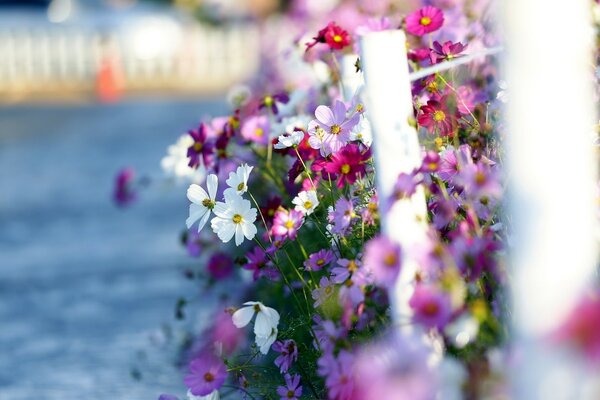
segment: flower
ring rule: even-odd
[[[496,170],[487,164],[479,161],[478,163],[468,164],[461,170],[456,178],[456,182],[462,186],[468,198],[472,199],[489,198],[497,199],[502,195],[502,189],[500,183],[497,177]]]
[[[276,340],[277,328],[280,317],[278,312],[272,308],[264,306],[261,302],[255,302],[251,301],[243,304],[247,307],[242,307],[233,314],[232,319],[235,326],[239,328],[245,327],[251,320],[255,314],[257,315],[254,326],[254,332],[256,336],[256,343],[259,345],[261,353],[266,354],[272,343]]]
[[[311,190],[309,191],[302,191],[293,199],[292,203],[296,205],[295,210],[299,211],[307,215],[311,215],[319,204],[319,202],[316,191]]]
[[[415,193],[417,188],[422,182],[422,176],[417,168],[410,173],[400,173],[397,179],[392,192],[391,197],[394,200],[399,200],[411,197]]]
[[[331,160],[325,164],[325,171],[336,176],[337,176],[337,188],[343,188],[345,184],[354,184],[359,176],[363,176],[366,172],[366,162],[371,157],[371,153],[368,149],[365,153],[361,152],[358,145],[352,143],[345,146],[331,156]]]
[[[296,147],[301,143],[304,138],[304,132],[301,130],[296,130],[291,133],[286,133],[278,137],[278,142],[274,146],[275,149],[283,149],[291,147]]]
[[[432,6],[426,6],[407,16],[405,20],[406,26],[406,31],[411,34],[418,36],[422,36],[437,30],[444,24],[444,15],[442,10]]]
[[[213,230],[224,243],[228,242],[235,236],[236,247],[240,245],[244,239],[252,240],[257,233],[257,229],[254,224],[257,214],[257,210],[251,207],[250,201],[244,199],[235,193],[225,191],[225,202],[217,202],[214,207],[213,211],[216,217],[211,220],[211,226]]]
[[[227,355],[231,355],[246,342],[246,338],[244,332],[241,331],[234,325],[230,314],[224,311],[221,311],[215,316],[215,320],[208,333],[211,344],[218,352]]]
[[[288,103],[290,99],[288,94],[284,92],[271,95],[267,95],[262,98],[258,108],[267,108],[271,110],[273,114],[278,114],[278,110],[277,103],[286,104]]]
[[[197,358],[191,361],[189,365],[190,373],[184,377],[184,384],[189,388],[192,394],[198,396],[204,396],[209,394],[213,391],[220,388],[227,376],[226,366],[224,362],[210,353],[203,353]]]
[[[331,232],[334,233],[345,234],[351,223],[353,219],[357,217],[356,213],[354,211],[354,206],[351,200],[341,197],[336,201],[334,209],[329,212],[328,219],[332,226]]]
[[[283,342],[281,341],[277,341],[273,344],[272,349],[276,352],[281,354],[274,361],[275,365],[279,367],[281,373],[286,373],[289,369],[293,362],[297,361],[298,355],[298,348],[294,340],[288,339]]]
[[[241,127],[241,135],[246,139],[250,141],[260,144],[267,144],[269,140],[270,127],[268,118],[263,115],[256,115],[245,119]]]
[[[191,203],[189,209],[189,216],[186,221],[186,225],[189,229],[195,222],[199,221],[198,232],[200,232],[208,220],[216,204],[215,199],[218,187],[218,177],[211,173],[207,178],[207,184],[208,194],[203,188],[196,184],[190,185],[187,191],[187,197]]]
[[[468,46],[461,43],[460,42],[454,43],[451,41],[447,41],[441,44],[437,41],[433,41],[433,47],[430,53],[430,59],[432,64],[440,63],[438,62],[443,61],[449,61],[455,58],[461,54]]]
[[[173,176],[177,178],[185,178],[192,182],[198,183],[204,179],[205,173],[205,167],[203,163],[196,169],[189,166],[188,154],[188,150],[194,143],[194,139],[188,134],[184,134],[178,138],[175,144],[169,145],[167,149],[167,155],[161,159],[161,166],[167,175]]]
[[[210,165],[211,158],[213,154],[214,145],[207,140],[207,135],[205,123],[201,123],[197,129],[188,131],[189,136],[191,137],[193,141],[188,148],[187,152],[187,156],[189,159],[188,166],[196,169],[200,164],[201,160],[205,166]]]
[[[466,145],[461,145],[458,150],[454,149],[453,147],[449,147],[442,152],[440,156],[441,157],[438,174],[442,180],[451,181],[459,172],[463,167],[473,163],[470,146]]]
[[[363,261],[364,266],[368,269],[373,276],[376,284],[386,287],[393,285],[396,280],[400,270],[401,262],[401,249],[399,245],[385,236],[380,236],[370,240],[366,245]]]
[[[316,120],[311,121],[308,128],[310,136],[322,136],[322,143],[318,143],[314,140],[310,143],[313,148],[320,150],[322,155],[327,155],[339,151],[350,139],[350,131],[360,122],[360,114],[356,113],[349,119],[346,118],[346,107],[343,102],[337,100],[332,109],[324,105],[318,106],[315,111]],[[320,146],[316,147],[312,144],[317,144]],[[319,127],[322,131],[317,131]]]
[[[241,195],[248,190],[247,182],[248,182],[249,175],[253,168],[253,166],[248,166],[247,164],[243,164],[237,167],[236,172],[230,172],[229,177],[226,182],[230,189],[226,189],[227,192],[232,190],[239,195]]]
[[[208,262],[207,269],[212,278],[219,280],[224,279],[230,276],[233,272],[233,261],[230,256],[222,252],[218,252],[213,254],[210,258]]]
[[[418,124],[426,128],[431,133],[438,133],[442,136],[452,136],[456,123],[456,118],[448,109],[445,105],[446,98],[441,98],[440,101],[433,100],[429,100],[426,105],[421,106],[421,113],[418,117]]]
[[[413,309],[414,313],[413,318],[414,322],[421,324],[427,328],[432,328],[436,327],[442,329],[449,321],[451,317],[451,305],[449,296],[437,288],[432,285],[422,284],[416,284],[414,292],[409,301],[409,306]]]
[[[278,277],[279,273],[273,266],[272,262],[268,259],[266,254],[263,249],[257,246],[252,251],[246,254],[246,256],[248,263],[244,264],[242,268],[253,271],[253,279],[256,280],[260,277],[263,276],[269,279],[274,280]]]
[[[121,207],[126,206],[135,201],[137,197],[137,193],[133,189],[133,183],[135,175],[135,172],[133,168],[125,168],[120,171],[117,175],[115,182],[115,187],[114,191],[113,198],[116,204]]]
[[[331,366],[331,370],[325,380],[329,395],[331,399],[344,400],[350,400],[354,391],[353,366],[353,358],[352,354],[345,350],[341,350],[337,358]]]
[[[281,207],[275,214],[271,231],[274,236],[281,239],[287,237],[293,241],[296,237],[298,230],[302,225],[304,221],[304,215],[302,212],[295,210],[287,210]]]
[[[326,43],[331,50],[340,50],[350,44],[351,39],[349,33],[334,22],[329,22],[327,26],[319,31],[316,37],[313,37],[313,42],[306,43],[306,51],[307,51],[319,43]]]
[[[286,386],[279,386],[277,389],[277,393],[281,396],[281,400],[297,400],[302,394],[302,386],[300,386],[300,376],[296,374],[293,377],[286,373],[285,377]]]
[[[205,396],[196,396],[192,394],[190,390],[188,390],[187,394],[188,400],[220,400],[220,395],[218,391],[216,390],[212,392]]]
[[[334,293],[334,289],[333,282],[326,277],[321,277],[318,288],[312,291],[312,297],[315,301],[314,306],[316,308],[318,307]]]
[[[334,255],[332,251],[327,249],[322,249],[315,253],[311,254],[307,260],[304,263],[305,268],[310,271],[318,271],[322,269],[326,265],[331,263],[334,259]]]
[[[379,18],[369,18],[365,24],[359,26],[355,29],[355,33],[361,36],[371,32],[377,32],[387,30],[392,28],[391,24],[389,19],[385,17]]]
[[[353,128],[350,134],[350,141],[358,141],[366,147],[370,147],[372,143],[373,139],[371,127],[369,121],[365,118]]]

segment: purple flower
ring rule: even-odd
[[[230,256],[224,253],[217,252],[213,254],[209,260],[208,263],[207,269],[213,279],[220,280],[229,277],[233,272],[233,261]]]
[[[137,194],[133,188],[133,181],[135,176],[135,172],[133,168],[123,168],[117,175],[115,181],[115,187],[113,197],[116,205],[123,207],[128,205],[137,199]]]
[[[450,300],[449,296],[433,285],[422,284],[418,284],[415,288],[412,296],[409,301],[410,306],[414,312],[413,318],[414,322],[418,323],[428,328],[432,328],[436,327],[441,329],[449,322],[452,313]]]
[[[419,171],[425,173],[430,173],[435,172],[438,170],[440,162],[440,157],[438,153],[434,151],[427,151],[423,159],[422,164]]]
[[[355,391],[353,399],[368,400],[422,400],[435,398],[437,387],[437,378],[432,368],[428,366],[429,352],[417,336],[395,334],[363,349],[356,355],[353,368]]]
[[[408,174],[406,173],[401,173],[399,174],[394,187],[392,195],[392,200],[399,200],[411,197],[416,191],[418,185],[422,183],[423,178],[418,169],[415,169],[414,171]]]
[[[458,150],[451,147],[442,152],[438,173],[439,177],[445,181],[451,181],[464,166],[473,163],[470,146],[466,145],[461,145]]]
[[[316,308],[318,307],[333,294],[334,290],[333,283],[326,277],[321,277],[318,288],[312,291],[312,297],[315,301],[314,306]]]
[[[190,389],[191,393],[197,396],[204,396],[209,394],[214,390],[219,389],[224,382],[227,376],[226,366],[223,361],[217,358],[213,355],[209,353],[205,353],[190,362],[189,366],[190,374],[186,375],[184,379],[185,385]]]
[[[329,213],[328,219],[332,226],[331,233],[345,234],[351,223],[352,219],[356,217],[354,210],[354,206],[351,200],[342,197],[336,201],[335,205],[334,210]]]
[[[281,239],[286,237],[293,241],[296,238],[298,230],[302,225],[304,221],[304,215],[302,212],[295,210],[288,210],[281,208],[275,213],[273,224],[271,231],[274,236]]]
[[[330,398],[340,400],[351,400],[354,390],[353,367],[353,358],[352,354],[342,349],[338,355],[336,362],[330,366],[331,368],[325,381]]]
[[[441,61],[449,61],[455,58],[461,54],[468,46],[463,44],[459,42],[455,43],[451,41],[447,41],[443,44],[441,44],[437,41],[433,41],[433,47],[430,54],[431,63],[435,64]]]
[[[294,340],[289,339],[284,341],[277,341],[272,345],[272,349],[276,352],[281,354],[276,358],[274,362],[280,369],[280,373],[286,373],[289,369],[293,362],[297,361],[298,355],[298,349],[296,344]]]
[[[332,251],[326,249],[322,249],[315,253],[311,254],[307,260],[303,263],[307,271],[319,271],[325,266],[333,261],[334,255]]]
[[[313,326],[313,330],[315,333],[319,346],[315,343],[315,348],[321,347],[324,352],[329,349],[333,349],[336,341],[343,336],[345,332],[343,328],[339,327],[339,329],[332,320],[324,320],[317,314],[313,316],[314,325]],[[325,376],[322,373],[321,376]]]
[[[285,377],[286,386],[278,386],[277,391],[278,395],[281,396],[281,400],[297,400],[302,394],[302,387],[300,384],[300,375],[294,375],[293,377],[286,373]]]
[[[309,142],[312,148],[321,150],[321,155],[327,155],[337,152],[350,141],[350,136],[351,130],[360,122],[360,114],[356,113],[349,119],[346,118],[346,106],[339,100],[335,102],[333,109],[323,105],[318,106],[315,111],[316,120],[312,120],[309,124],[308,130],[310,135]]]
[[[365,267],[370,271],[373,276],[375,283],[385,287],[393,285],[400,271],[401,259],[401,250],[399,245],[383,235],[378,237],[370,240],[365,247],[365,254],[363,260]]]
[[[248,270],[253,271],[253,278],[255,281],[262,276],[266,277],[268,279],[273,280],[278,277],[279,273],[274,267],[272,263],[268,258],[266,254],[263,249],[257,246],[252,251],[246,254],[246,256],[248,263],[243,265],[243,268]]]
[[[265,145],[268,143],[269,137],[270,128],[269,121],[267,117],[263,115],[248,117],[243,123],[241,129],[241,134],[245,139],[256,143]]]
[[[340,259],[336,262],[340,267],[333,267],[332,272],[333,282],[340,284],[344,283],[352,276],[358,272],[361,265],[360,261],[352,259]]]
[[[496,174],[496,170],[484,163],[480,162],[479,163],[466,165],[460,172],[456,178],[456,182],[462,186],[467,197],[471,199],[492,198],[496,199],[500,197],[502,193],[502,189]]]
[[[258,108],[267,108],[271,110],[273,114],[278,114],[278,110],[277,103],[286,104],[288,103],[290,99],[288,93],[283,92],[272,95],[267,95],[262,98]]]
[[[194,141],[192,145],[188,148],[187,155],[190,160],[188,165],[193,168],[197,168],[200,164],[201,158],[205,166],[209,166],[213,152],[214,145],[207,140],[207,135],[205,123],[201,123],[197,129],[187,131]]]
[[[202,248],[201,243],[199,231],[198,233],[196,229],[189,229],[186,235],[186,246],[188,253],[191,257],[196,257],[200,256]]]

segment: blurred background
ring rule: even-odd
[[[161,177],[160,161],[168,145],[206,116],[228,113],[225,97],[228,88],[251,77],[259,65],[257,22],[276,10],[278,4],[268,0],[187,1],[77,0],[0,0],[0,275],[0,399],[156,399],[161,392],[183,392],[182,378],[173,364],[177,351],[168,345],[178,297],[191,297],[200,290],[182,276],[189,259],[177,236],[184,226],[188,206],[184,187],[175,188],[159,180],[134,207],[123,211],[112,203],[114,177],[120,168],[131,165],[153,178]]]

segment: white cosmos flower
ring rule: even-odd
[[[247,184],[250,172],[252,171],[253,167],[246,164],[242,164],[237,168],[236,172],[230,172],[229,177],[226,182],[230,189],[226,189],[225,193],[226,192],[231,192],[232,190],[239,195],[241,195],[246,192],[248,188]]]
[[[186,221],[188,229],[197,221],[199,221],[198,232],[200,232],[208,220],[215,205],[215,198],[217,193],[218,183],[217,175],[211,174],[207,178],[207,184],[208,194],[201,186],[194,184],[190,185],[187,191],[187,196],[191,203],[189,209],[189,216]]]
[[[188,400],[220,400],[220,395],[218,391],[219,390],[215,390],[209,394],[204,396],[197,396],[191,393],[191,390],[188,390],[187,394]]]
[[[319,202],[316,191],[311,190],[309,191],[303,191],[298,194],[293,200],[293,204],[296,204],[295,210],[303,212],[305,215],[309,215],[313,213],[316,207],[318,206]]]
[[[167,155],[161,159],[161,166],[167,175],[186,179],[190,182],[198,183],[202,182],[206,174],[206,169],[202,162],[197,169],[189,167],[189,159],[187,155],[188,148],[195,142],[189,134],[185,134],[180,136],[175,144],[168,146],[167,151]]]
[[[350,134],[350,140],[355,141],[359,141],[366,146],[370,147],[373,139],[370,122],[367,119],[363,117],[360,123],[355,126],[352,130]]]
[[[224,194],[225,202],[217,202],[214,207],[213,211],[216,217],[211,220],[211,226],[213,230],[224,243],[229,242],[235,235],[235,241],[237,247],[244,241],[244,237],[249,240],[253,239],[257,232],[254,222],[257,216],[257,210],[251,207],[250,201],[244,199],[234,191],[230,191],[226,190]]]
[[[260,302],[255,302],[251,301],[244,303],[244,306],[235,312],[232,317],[232,321],[237,328],[242,328],[249,324],[256,313],[256,319],[254,325],[255,340],[260,349],[261,353],[266,354],[272,344],[277,338],[278,330],[277,328],[280,317],[278,312],[274,309],[266,306]]]
[[[286,133],[278,137],[278,142],[274,146],[275,149],[281,149],[298,146],[302,141],[304,137],[304,131],[294,131],[290,134]]]

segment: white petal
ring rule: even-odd
[[[259,346],[259,349],[261,353],[266,355],[268,352],[272,344],[274,343],[277,338],[277,336],[278,332],[276,328],[269,337],[262,337],[256,336],[255,340],[257,345]]]
[[[241,181],[238,177],[236,173],[232,172],[229,173],[229,177],[226,181],[226,184],[231,188],[232,188],[236,189],[239,184]]]
[[[210,210],[207,210],[207,211],[201,219],[200,219],[198,227],[198,232],[199,232],[203,229],[207,222],[211,214]]]
[[[280,319],[280,315],[279,314],[275,309],[268,307],[267,308],[265,305],[263,313],[264,312],[270,316],[272,324],[276,329]]]
[[[243,243],[244,239],[244,233],[242,228],[242,224],[235,224],[235,242],[236,246],[238,246]]]
[[[193,184],[191,185],[190,185],[187,191],[187,196],[190,202],[198,204],[202,204],[203,200],[204,200],[209,197],[205,190],[198,185],[197,184]]]
[[[252,240],[255,236],[257,232],[257,228],[254,224],[246,222],[242,224],[242,228],[244,236],[249,240]]]
[[[244,327],[249,323],[252,318],[254,314],[254,306],[247,306],[249,307],[244,307],[237,310],[232,316],[232,320],[234,325],[238,328]]]
[[[222,202],[216,202],[216,203],[213,209],[213,212],[218,216],[225,219],[229,219],[233,214],[230,209],[230,208],[226,203]]]
[[[216,197],[218,186],[218,177],[214,174],[210,174],[207,178],[207,185],[208,193],[210,197],[210,199],[214,201]]]
[[[274,327],[272,323],[271,316],[264,312],[264,308],[262,306],[260,311],[257,314],[254,326],[254,332],[256,336],[267,337],[270,335]]]
[[[188,229],[198,220],[204,216],[208,210],[207,208],[197,204],[191,203],[189,209],[189,216],[186,220],[186,225]]]
[[[245,305],[256,305],[258,304],[260,306],[264,306],[261,302],[249,301],[242,304]]]
[[[213,225],[213,229],[219,238],[225,243],[229,242],[233,237],[235,233],[235,229],[234,224],[229,221],[224,220],[222,223],[218,223],[217,230]]]
[[[322,105],[320,105],[316,108],[315,112],[315,116],[319,122],[320,122],[329,126],[333,125],[335,123],[335,119],[334,114],[330,108],[326,106]]]

